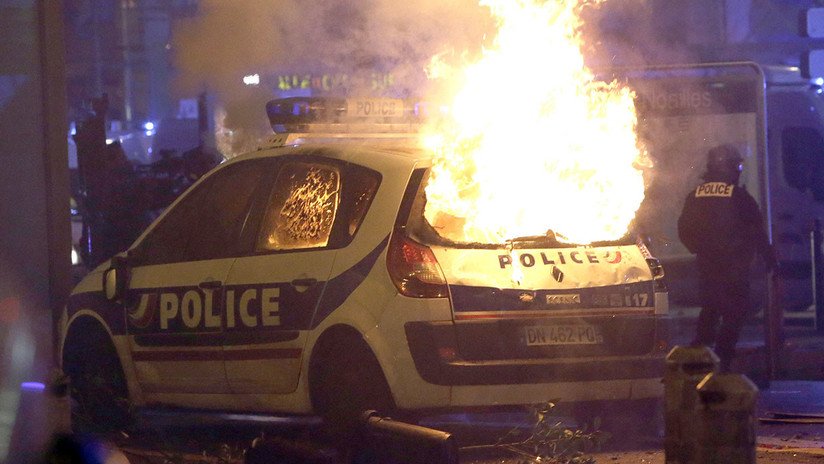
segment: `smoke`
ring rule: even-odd
[[[270,132],[263,109],[266,101],[277,96],[285,81],[291,90],[306,86],[312,78],[325,77],[331,82],[331,92],[359,95],[426,98],[450,90],[436,87],[440,81],[427,79],[425,71],[434,56],[451,66],[464,61],[470,61],[494,38],[495,25],[489,10],[477,0],[316,0],[308,3],[295,0],[201,0],[195,16],[176,22],[173,32],[173,56],[177,71],[175,87],[180,96],[193,96],[205,91],[220,107],[221,125],[231,132],[232,152],[242,151]],[[661,14],[664,10],[673,8],[672,2],[657,0],[595,1],[583,10],[584,54],[589,65],[594,68],[672,62],[695,62],[683,37],[678,37],[684,27],[667,23],[660,18],[684,16]],[[261,77],[260,86],[244,86],[243,76],[258,73]],[[491,91],[505,92],[508,86],[517,86],[519,75],[513,75],[512,80]],[[536,60],[552,60],[551,56],[535,56]]]
[[[177,70],[176,89],[180,94],[192,95],[206,90],[226,112],[223,124],[235,134],[235,148],[270,132],[264,111],[265,102],[274,97],[283,76],[295,76],[297,86],[305,85],[304,77],[325,75],[337,80],[336,89],[352,95],[379,94],[395,97],[423,96],[429,91],[424,69],[434,55],[478,52],[493,25],[489,12],[474,0],[411,0],[400,2],[393,0],[319,0],[311,2],[292,0],[201,0],[197,14],[176,24],[173,35],[174,58]],[[262,77],[260,86],[244,86],[242,77],[257,73]]]
[[[695,0],[688,2],[675,2],[668,0],[608,0],[593,8],[584,10],[582,34],[586,39],[584,52],[588,65],[597,71],[626,68],[638,69],[650,66],[675,66],[723,60],[716,45],[724,40],[725,28],[722,20],[724,3],[714,0]],[[669,116],[640,111],[637,132],[647,152],[650,165],[645,168],[645,199],[636,215],[634,230],[647,235],[653,244],[653,253],[661,257],[689,254],[677,238],[677,219],[687,194],[699,181],[703,172],[707,149],[719,143],[738,143],[752,138],[745,117]],[[656,82],[644,82],[628,82],[638,100],[648,99],[652,93],[671,94],[680,90],[684,92],[701,92],[691,87],[684,81],[680,86],[656,88]]]
[[[582,36],[586,38],[584,52],[588,65],[594,68],[605,68],[619,66],[635,66],[694,63],[704,61],[698,46],[711,42],[717,43],[724,27],[716,19],[722,15],[717,11],[724,4],[715,0],[693,0],[689,2],[675,2],[668,0],[604,0],[595,7],[582,9]]]
[[[443,81],[427,79],[427,72],[432,72],[433,56],[448,70],[463,61],[471,62],[494,37],[496,28],[489,10],[476,0],[316,0],[308,3],[295,0],[200,0],[197,15],[174,24],[173,41],[177,92],[188,97],[206,91],[219,107],[218,115],[227,143],[220,146],[227,157],[254,147],[259,139],[271,133],[264,111],[265,102],[276,97],[284,78],[293,88],[305,85],[307,76],[331,76],[333,92],[345,92],[351,95],[382,95],[394,97],[432,97],[450,89],[435,87]],[[594,69],[653,64],[699,62],[690,43],[704,39],[686,36],[690,30],[681,20],[692,10],[705,10],[687,2],[673,2],[666,0],[610,0],[590,3],[583,11],[582,37],[587,64]],[[510,79],[489,92],[505,92],[520,85],[521,77],[514,70]],[[683,198],[682,189],[668,189],[672,197],[662,202],[675,211]],[[669,172],[660,164],[649,173],[660,184],[669,184]],[[242,83],[243,76],[257,73],[262,77],[260,86],[247,86]],[[670,151],[653,145],[651,154]],[[553,60],[552,56],[535,56],[536,60]],[[710,7],[711,0],[699,0]],[[673,170],[680,176],[684,171]]]

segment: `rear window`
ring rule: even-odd
[[[524,248],[571,248],[579,245],[559,241],[550,230],[546,234],[524,237],[515,237],[511,240],[504,243],[486,243],[461,241],[464,219],[446,214],[439,214],[433,224],[424,215],[426,204],[426,187],[429,177],[429,172],[428,168],[424,173],[417,189],[413,189],[415,193],[406,223],[406,229],[409,236],[423,244],[443,246],[457,248],[499,248],[503,247]],[[635,244],[634,234],[628,233],[622,238],[614,241],[593,243],[589,246],[626,245]]]

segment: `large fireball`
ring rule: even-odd
[[[636,118],[632,92],[616,83],[597,82],[585,65],[580,46],[578,14],[583,0],[480,0],[498,20],[498,30],[493,45],[484,51],[481,59],[463,68],[454,79],[460,86],[449,106],[449,115],[427,130],[426,139],[436,158],[427,190],[426,218],[443,236],[458,241],[501,243],[517,237],[547,234],[551,229],[561,241],[584,244],[624,237],[645,193],[640,160],[645,156],[636,136]]]

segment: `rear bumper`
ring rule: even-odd
[[[661,379],[664,373],[666,352],[662,351],[646,354],[629,354],[614,356],[604,356],[508,358],[499,356],[488,359],[462,359],[456,350],[457,343],[455,325],[449,322],[410,322],[405,325],[407,340],[415,366],[420,376],[429,383],[447,386],[481,386],[592,382],[647,379]],[[491,353],[497,340],[489,339]]]

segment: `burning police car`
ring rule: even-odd
[[[557,398],[568,401],[654,398],[660,395],[665,344],[661,321],[668,309],[662,269],[642,244],[630,236],[583,246],[562,241],[553,233],[512,238],[504,242],[464,240],[449,231],[455,221],[430,221],[425,213],[433,163],[431,152],[421,147],[414,127],[414,107],[400,100],[366,101],[307,98],[270,101],[267,111],[276,134],[259,150],[238,157],[214,169],[177,200],[128,250],[92,272],[75,289],[60,322],[62,367],[72,378],[77,418],[87,417],[92,422],[125,418],[124,397],[134,407],[162,406],[272,413],[309,414],[355,413],[362,410],[428,410],[542,403]]]

